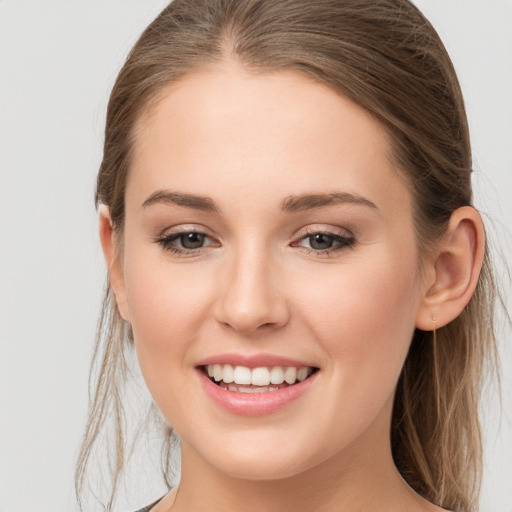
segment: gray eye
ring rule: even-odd
[[[311,249],[323,250],[331,248],[333,245],[333,237],[322,233],[318,233],[310,236],[308,238]]]
[[[200,233],[191,232],[189,233],[181,234],[179,238],[181,244],[183,248],[188,249],[196,249],[202,247],[204,244],[206,236]]]

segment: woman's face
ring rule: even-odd
[[[274,479],[294,475],[330,461],[348,461],[388,453],[389,424],[394,390],[406,355],[424,295],[413,228],[411,195],[388,160],[389,145],[382,127],[362,109],[325,86],[296,74],[250,75],[233,64],[192,75],[169,87],[158,102],[139,120],[132,168],[127,184],[124,248],[117,272],[122,276],[115,289],[122,314],[132,325],[137,353],[144,378],[161,412],[182,438],[183,447],[200,461],[225,473],[251,479]]]

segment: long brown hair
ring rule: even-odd
[[[252,73],[291,71],[311,77],[353,100],[382,123],[390,136],[393,160],[411,189],[414,199],[414,221],[419,247],[423,249],[440,238],[454,209],[472,204],[471,172],[472,162],[468,127],[461,90],[451,61],[435,29],[409,0],[175,0],[151,23],[134,46],[118,76],[108,106],[103,160],[98,174],[96,204],[108,205],[117,239],[122,242],[125,188],[129,173],[136,121],[167,85],[200,68],[234,58]],[[495,355],[494,308],[496,293],[487,251],[476,293],[459,318],[435,332],[416,331],[397,387],[391,429],[393,456],[399,471],[411,487],[428,500],[450,510],[474,511],[477,506],[482,464],[482,448],[478,406],[485,364]],[[110,456],[112,482],[107,510],[111,508],[126,458],[122,392],[127,373],[126,350],[134,342],[118,311],[111,289],[107,286],[94,357],[96,371],[91,371],[91,405],[75,478],[77,495],[82,494],[88,463],[109,417],[113,417],[115,449]],[[169,451],[172,429],[167,429],[163,473],[167,482],[169,477]]]

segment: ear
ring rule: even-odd
[[[114,233],[109,210],[107,206],[101,205],[99,211],[99,234],[102,247],[108,270],[109,282],[114,292],[119,311],[124,320],[129,321],[129,315],[122,263],[118,250],[115,244]]]
[[[473,207],[461,207],[454,212],[450,219],[447,231],[437,248],[426,275],[430,276],[425,285],[425,293],[416,320],[416,327],[422,330],[429,331],[447,324],[459,316],[472,297],[476,288],[483,261],[485,250],[485,231],[480,215]]]

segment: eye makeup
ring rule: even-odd
[[[222,245],[211,236],[197,229],[179,229],[175,231],[154,238],[154,242],[159,244],[164,250],[176,255],[184,257],[196,256],[211,248],[216,248]],[[332,231],[308,228],[302,236],[290,244],[291,247],[295,247],[306,251],[306,252],[320,256],[327,256],[335,252],[338,252],[348,248],[353,248],[356,242],[354,236]]]

